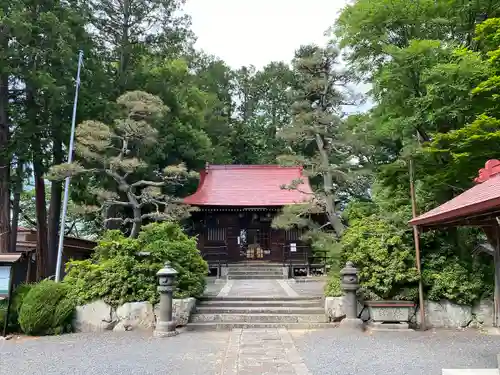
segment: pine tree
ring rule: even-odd
[[[323,48],[312,45],[302,47],[297,52],[293,64],[296,82],[293,92],[292,119],[290,125],[283,128],[279,135],[287,141],[290,154],[278,158],[284,163],[290,162],[303,165],[307,176],[313,181],[319,182],[310,206],[301,208],[309,213],[323,211],[337,236],[341,236],[345,228],[335,206],[350,178],[351,172],[357,168],[353,158],[352,146],[346,141],[343,129],[344,120],[343,105],[353,105],[356,99],[348,87],[349,75],[339,69],[338,63],[339,51],[331,45]],[[297,212],[297,208],[289,208],[284,211],[284,215],[276,221],[275,225],[282,226],[291,221],[304,221],[304,212]],[[287,188],[300,190],[301,181],[293,181]]]
[[[164,169],[161,173],[152,169],[146,161],[146,157],[156,145],[157,131],[153,125],[167,109],[159,98],[148,93],[139,91],[132,91],[124,94],[117,99],[117,103],[123,110],[123,115],[111,126],[98,121],[86,121],[78,126],[76,136],[76,151],[82,163],[61,164],[51,168],[51,179],[57,179],[84,174],[89,174],[98,179],[110,178],[114,183],[114,188],[94,187],[93,192],[99,205],[82,207],[86,212],[99,211],[103,214],[104,222],[117,222],[127,226],[131,225],[130,237],[136,238],[144,221],[176,220],[185,217],[189,211],[187,207],[178,203],[177,199],[165,193],[165,189],[171,186],[179,185],[195,175],[187,172],[183,165],[171,166]],[[112,207],[123,207],[125,214],[119,217],[108,217]],[[150,176],[152,179],[143,179],[142,176]],[[125,216],[131,212],[131,217]]]

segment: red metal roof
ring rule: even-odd
[[[312,198],[312,191],[307,177],[303,176],[301,167],[285,167],[274,165],[208,165],[200,174],[200,181],[197,191],[193,194],[183,199],[183,203],[200,206],[245,206],[249,207],[280,206],[305,202]],[[298,186],[298,190],[291,190],[281,189],[281,185],[290,185],[293,181],[301,179],[303,183]]]
[[[479,176],[474,180],[478,184],[447,202],[413,219],[409,223],[412,225],[417,225],[421,226],[438,224],[453,219],[469,217],[486,213],[496,209],[500,209],[500,161],[496,160],[490,160],[486,162],[485,167],[479,171]]]

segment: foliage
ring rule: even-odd
[[[35,335],[58,334],[71,330],[71,322],[75,306],[74,301],[68,298],[68,286],[63,283],[59,283],[49,280],[44,280],[37,284],[33,285],[24,298],[19,311],[19,323],[23,332],[30,335]]]
[[[462,260],[455,256],[448,258],[436,254],[426,261],[422,274],[423,280],[426,287],[426,294],[428,299],[436,301],[443,299],[447,299],[455,302],[459,304],[470,305],[484,297],[492,297],[493,275],[488,273],[488,268],[484,266],[476,260],[471,264]]]
[[[414,252],[405,238],[409,233],[396,227],[377,215],[373,214],[359,219],[352,220],[341,241],[343,249],[343,257],[347,260],[352,261],[359,270],[360,283],[371,299],[412,299],[416,297],[415,288],[418,275],[415,265]]]
[[[186,207],[177,204],[175,199],[161,190],[169,185],[180,184],[193,175],[188,173],[183,165],[166,167],[161,173],[151,172],[158,177],[151,180],[131,178],[149,167],[142,157],[155,146],[158,131],[151,125],[167,110],[160,98],[145,92],[133,91],[124,94],[117,99],[117,105],[123,109],[122,116],[116,119],[113,127],[97,121],[86,121],[79,126],[76,133],[76,148],[78,155],[88,164],[87,169],[78,163],[56,165],[52,167],[51,172],[54,180],[88,173],[100,175],[104,178],[110,178],[114,181],[115,189],[94,188],[94,193],[100,205],[97,210],[104,212],[105,222],[117,221],[125,225],[131,223],[130,237],[138,237],[142,222],[146,220],[171,220],[184,217],[187,213]],[[108,212],[114,207],[129,208],[133,213],[133,218],[128,218],[109,216]],[[143,212],[148,207],[153,208],[148,212]]]
[[[8,330],[12,332],[13,331],[15,332],[20,330],[18,318],[19,316],[19,312],[25,297],[31,289],[33,284],[27,284],[23,283],[16,287],[12,294],[12,299],[9,314]],[[4,323],[5,316],[7,309],[8,299],[3,299],[5,300],[0,301],[0,324]]]
[[[286,142],[291,152],[280,157],[280,161],[305,166],[305,176],[317,183],[308,205],[304,205],[305,212],[299,213],[295,217],[285,210],[282,218],[274,222],[282,227],[286,227],[286,221],[298,225],[297,220],[303,220],[307,213],[315,210],[326,214],[329,224],[338,238],[343,234],[344,226],[338,212],[337,202],[346,191],[355,170],[361,169],[360,163],[353,163],[354,149],[346,139],[343,130],[343,105],[355,104],[355,98],[346,85],[349,79],[349,74],[339,68],[339,51],[332,43],[325,48],[312,45],[301,47],[296,53],[293,66],[296,77],[292,92],[294,102],[291,106],[291,124],[281,129],[280,135]],[[302,181],[290,181],[290,185],[283,188],[301,190]]]
[[[374,167],[374,182],[371,187],[371,202],[367,204],[350,204],[345,215],[352,227],[358,227],[364,215],[383,225],[379,229],[388,238],[398,238],[398,250],[411,249],[414,243],[407,222],[412,216],[409,194],[409,160],[413,159],[418,212],[424,212],[441,204],[472,186],[473,179],[486,160],[497,157],[498,117],[495,80],[498,70],[495,60],[496,38],[498,27],[498,2],[480,1],[466,4],[461,2],[359,0],[346,6],[334,27],[335,32],[345,50],[349,66],[358,77],[372,85],[371,96],[375,105],[362,119],[351,124],[351,129],[357,139],[367,144],[365,157]],[[479,242],[484,240],[477,230],[458,228],[421,235],[423,280],[426,296],[434,300],[445,298],[460,303],[470,303],[489,293],[492,277],[491,259],[471,254]],[[368,292],[375,287],[385,290],[384,281],[376,277],[368,286]],[[375,242],[372,249],[366,248],[367,255],[377,249]],[[359,219],[355,224],[350,217],[354,214]]]
[[[108,231],[99,242],[92,259],[81,261],[72,261],[67,264],[67,274],[63,282],[70,287],[70,292],[78,304],[84,304],[97,299],[103,299],[114,307],[127,302],[142,301],[148,301],[154,304],[158,302],[157,283],[156,273],[162,268],[165,262],[169,261],[174,269],[178,272],[175,293],[175,298],[196,297],[203,293],[205,286],[205,278],[208,272],[208,265],[202,258],[196,246],[196,239],[188,237],[177,224],[170,222],[148,224],[143,227],[138,238],[126,238],[118,231]]]
[[[328,275],[328,281],[325,286],[324,293],[325,297],[340,297],[344,295],[344,293],[341,288],[341,284],[340,275],[338,272],[334,272]]]
[[[183,11],[183,0],[156,0],[68,2],[49,1],[42,4],[25,0],[4,2],[0,16],[0,88],[0,122],[0,249],[8,249],[11,220],[9,199],[34,184],[36,192],[22,193],[21,204],[39,232],[37,250],[39,276],[43,278],[47,256],[55,251],[61,207],[62,181],[45,184],[49,167],[61,177],[72,175],[69,227],[78,221],[78,232],[100,233],[104,228],[95,208],[103,209],[107,229],[119,228],[135,237],[149,221],[184,217],[185,212],[175,203],[196,188],[196,181],[187,171],[204,167],[205,163],[236,164],[265,164],[278,162],[304,165],[314,191],[312,203],[286,210],[273,224],[281,228],[296,226],[309,229],[308,237],[326,235],[313,241],[313,247],[338,254],[337,238],[349,220],[377,215],[390,238],[397,230],[408,248],[412,241],[406,222],[412,216],[408,190],[408,161],[414,159],[418,212],[422,212],[441,204],[470,187],[477,171],[487,159],[498,158],[500,71],[499,59],[500,1],[492,0],[465,1],[461,0],[356,0],[346,5],[332,28],[336,39],[324,46],[299,47],[291,68],[287,62],[272,62],[260,69],[250,66],[234,69],[221,59],[196,50],[188,16]],[[424,235],[421,242],[426,288],[431,297],[468,301],[485,292],[491,275],[491,260],[471,256],[471,250],[483,239],[477,232],[459,229]],[[78,164],[64,165],[71,119],[78,48],[85,51],[77,112],[80,140],[90,141],[84,149],[79,142]],[[127,116],[127,103],[136,103],[137,93],[157,104],[157,117],[139,120]],[[368,95],[373,107],[366,114],[345,114],[361,101],[352,99],[349,87],[359,82],[368,83],[371,89]],[[327,213],[336,234],[326,231],[311,220],[318,211]],[[126,178],[127,187],[108,173],[106,169]],[[9,177],[21,166],[23,182]],[[123,160],[118,159],[124,143],[128,143]],[[446,284],[436,276],[446,269]],[[141,132],[126,133],[140,123]],[[300,189],[300,184],[292,181],[287,188]],[[97,153],[93,146],[112,146]],[[130,188],[139,181],[155,183]],[[468,280],[460,287],[454,280]],[[128,273],[125,264],[115,266]],[[441,258],[450,260],[444,269]]]
[[[67,216],[65,222],[66,229],[65,231],[66,235],[89,239],[95,239],[101,229],[99,221],[90,215],[86,215],[71,199],[68,201]],[[19,223],[22,227],[36,230],[36,224],[33,220],[36,211],[35,200],[35,189],[28,190],[26,189],[21,194],[20,204],[22,216]],[[46,201],[50,202],[50,185],[47,184],[46,195]],[[47,205],[47,209],[50,209],[49,205]]]

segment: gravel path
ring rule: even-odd
[[[500,336],[485,336],[474,331],[460,332],[455,331],[419,332],[394,333],[380,332],[372,334],[347,332],[340,329],[317,331],[290,331],[300,354],[312,375],[343,375],[355,373],[357,375],[441,375],[443,368],[466,368],[470,369],[497,368],[497,353],[500,353]]]
[[[231,332],[195,332],[185,331],[176,337],[165,339],[154,339],[151,335],[132,332],[91,334],[74,334],[55,337],[32,338],[0,342],[0,373],[12,375],[113,375],[132,374],[151,375],[161,374],[178,375],[282,375],[344,375],[348,374],[365,375],[440,375],[443,368],[493,368],[497,367],[496,356],[500,351],[500,337],[482,335],[473,331],[461,332],[451,331],[394,333],[378,332],[371,335],[359,332],[349,332],[339,329],[330,329],[314,331],[281,331],[264,330],[260,331],[243,329]],[[234,341],[234,336],[239,336],[238,342]],[[230,371],[236,367],[239,371]]]
[[[154,339],[150,335],[131,332],[124,333],[78,334],[65,335],[57,337],[30,338],[19,341],[13,340],[0,342],[0,373],[11,375],[125,375],[154,375],[158,374],[179,375],[210,375],[219,374],[230,332],[183,332],[178,336],[166,339]]]

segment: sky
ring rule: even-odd
[[[197,47],[221,58],[234,68],[239,68],[244,65],[253,65],[260,69],[271,61],[290,61],[299,45],[312,43],[325,44],[328,39],[324,34],[333,24],[341,8],[346,4],[346,0],[187,0],[184,10],[192,17],[192,28],[198,38]]]
[[[184,11],[192,17],[192,29],[197,37],[196,47],[222,59],[231,67],[237,69],[243,66],[253,65],[258,69],[263,67],[272,61],[281,61],[290,62],[294,55],[295,50],[302,45],[314,43],[320,45],[325,45],[329,38],[327,31],[334,23],[341,9],[347,4],[348,0],[187,0]],[[370,107],[372,103],[368,102],[358,107],[345,108],[347,112],[364,111]],[[356,87],[356,91],[366,92],[369,86],[364,85]]]

